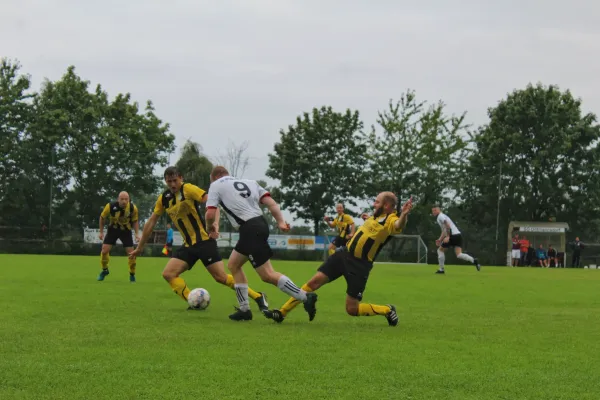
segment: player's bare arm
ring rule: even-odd
[[[139,228],[139,221],[135,221],[133,224],[135,235],[136,241],[138,242],[140,241]]]
[[[397,230],[403,230],[405,227],[407,223],[407,218],[412,208],[412,198],[410,198],[402,207],[400,216],[399,217],[394,223],[394,228]]]
[[[159,218],[159,214],[153,213],[144,226],[143,232],[141,237],[135,250],[134,250],[129,254],[129,258],[134,258],[142,252],[145,245],[153,231],[156,224]]]
[[[206,228],[208,233],[211,238],[216,239],[220,236],[219,233],[220,211],[218,207],[216,208],[207,209],[205,216],[205,219],[207,224]],[[201,200],[202,203],[206,203],[208,199],[208,195],[205,193]]]
[[[329,217],[325,216],[324,219],[324,220],[326,223],[330,228],[334,228],[335,227],[335,223],[331,221],[330,221]]]
[[[350,226],[351,227],[351,231],[349,235],[348,234],[348,239],[352,238],[354,236],[356,228],[356,226],[353,222]]]
[[[277,222],[279,229],[285,232],[290,230],[290,225],[284,219],[283,215],[279,206],[270,196],[265,196],[260,200],[261,204],[265,204]]]
[[[99,239],[102,240],[104,239],[104,225],[105,221],[103,216],[101,214],[99,221]]]

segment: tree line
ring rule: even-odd
[[[583,112],[581,100],[556,86],[538,84],[514,91],[488,109],[488,122],[476,128],[467,124],[466,113],[450,115],[442,101],[431,104],[418,98],[412,90],[391,101],[378,113],[375,125],[366,127],[358,110],[336,110],[326,105],[303,113],[284,129],[269,156],[268,177],[280,183],[270,189],[283,206],[311,226],[297,228],[296,233],[320,233],[324,226],[321,219],[341,201],[356,215],[363,211],[358,205],[371,202],[378,192],[390,189],[405,201],[410,195],[417,202],[405,232],[422,235],[430,245],[440,232],[429,212],[433,203],[442,206],[458,222],[471,246],[498,244],[500,258],[506,246],[506,231],[511,220],[569,222],[572,232],[591,241],[598,241],[597,217],[600,180],[599,126],[595,114]],[[165,166],[174,148],[174,137],[167,123],[158,118],[150,100],[142,108],[128,93],[111,96],[98,84],[95,88],[78,76],[72,66],[56,81],[45,80],[38,92],[31,89],[31,77],[20,72],[20,64],[3,58],[0,69],[0,226],[95,227],[101,206],[125,188],[134,195],[143,217],[148,217],[158,193],[163,189],[162,180],[154,171]],[[198,143],[186,142],[176,163],[188,180],[207,190],[209,172],[215,163],[226,165],[234,175],[241,176],[250,161],[246,155],[248,142],[229,144],[224,153],[209,159]]]

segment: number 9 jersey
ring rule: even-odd
[[[260,205],[260,201],[265,197],[271,195],[268,191],[262,187],[254,180],[240,179],[230,176],[225,176],[211,183],[209,190],[207,204],[207,209],[221,207],[234,227],[238,227],[252,219],[263,215]]]

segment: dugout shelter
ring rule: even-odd
[[[511,221],[508,227],[508,237],[507,244],[508,248],[507,255],[507,266],[511,266],[512,261],[511,257],[512,243],[512,238],[516,232],[521,238],[525,235],[534,249],[538,248],[541,243],[546,250],[550,244],[557,250],[558,254],[563,256],[563,265],[566,265],[566,232],[569,228],[568,224],[563,222],[539,222]]]

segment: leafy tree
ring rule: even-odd
[[[367,163],[365,139],[361,132],[363,126],[358,111],[347,110],[343,113],[336,112],[330,107],[323,107],[297,117],[295,125],[291,125],[285,130],[280,131],[281,141],[275,145],[273,153],[269,154],[269,168],[267,172],[268,177],[279,180],[283,206],[293,212],[301,219],[313,224],[315,234],[319,234],[320,222],[325,212],[332,209],[337,201],[354,204],[354,199],[363,194],[364,169]]]
[[[369,193],[373,199],[379,191],[393,191],[402,201],[413,195],[415,204],[407,229],[417,232],[431,241],[439,234],[430,216],[430,210],[433,204],[449,205],[458,193],[458,184],[462,178],[461,174],[464,170],[469,137],[464,114],[457,116],[447,116],[443,102],[428,106],[426,102],[417,101],[415,91],[409,91],[402,95],[398,102],[390,101],[387,110],[378,113],[377,125],[369,136],[370,152],[370,175],[378,178],[369,180]]]
[[[46,81],[34,102],[35,116],[27,143],[41,150],[41,175],[52,174],[50,181],[55,210],[53,214],[62,219],[61,223],[78,226],[95,225],[102,207],[108,199],[113,199],[122,189],[135,194],[154,193],[159,185],[159,179],[153,174],[154,166],[166,164],[167,154],[173,147],[174,136],[169,133],[169,126],[156,117],[152,104],[148,101],[144,113],[140,113],[138,103],[132,103],[129,94],[118,94],[111,103],[108,98],[108,94],[98,85],[93,92],[89,92],[89,82],[82,80],[71,66],[60,80],[54,82]]]
[[[176,163],[176,165],[182,173],[185,181],[194,184],[207,191],[210,185],[210,176],[213,166],[207,157],[202,153],[202,146],[198,143],[187,140],[183,147],[180,158]]]
[[[31,84],[29,76],[20,74],[20,64],[6,59],[0,59],[0,139],[0,206],[0,225],[14,225],[30,224],[39,226],[40,221],[36,221],[36,210],[25,210],[18,204],[23,204],[32,193],[31,188],[27,187],[28,172],[25,168],[23,149],[20,144],[31,121],[32,114],[31,99],[34,95],[28,92]]]
[[[600,137],[600,128],[593,113],[582,113],[581,100],[577,99],[568,91],[561,91],[557,86],[537,84],[512,92],[496,106],[488,110],[489,123],[481,127],[475,141],[476,150],[470,159],[468,182],[470,186],[466,194],[464,208],[469,211],[472,223],[486,229],[488,238],[495,232],[496,204],[500,193],[500,237],[504,244],[507,226],[510,220],[547,221],[553,218],[571,223],[571,231],[597,240],[598,213],[600,196],[600,150],[597,144]]]

